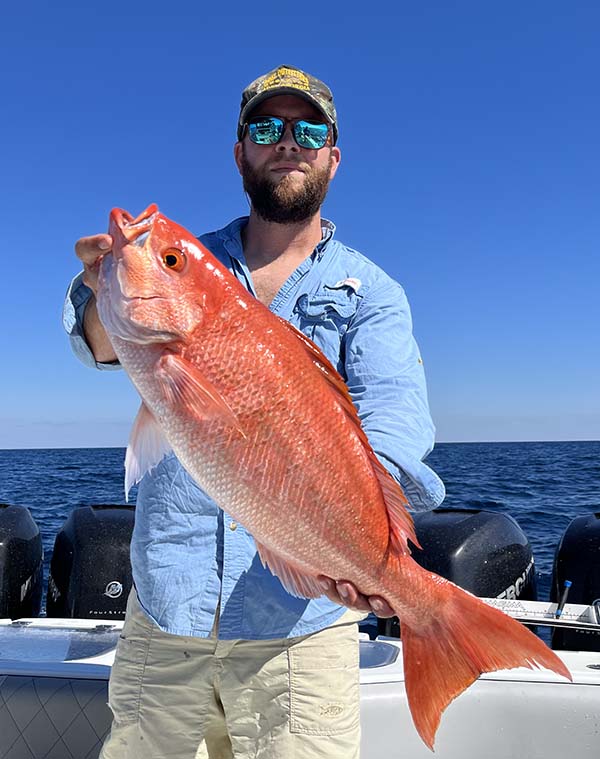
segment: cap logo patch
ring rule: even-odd
[[[305,91],[310,89],[308,77],[303,73],[297,70],[285,67],[281,67],[273,73],[265,78],[260,84],[257,90],[258,94],[276,87],[288,87]]]

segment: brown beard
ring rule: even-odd
[[[329,187],[332,159],[330,150],[327,166],[321,168],[312,168],[304,163],[305,179],[301,187],[297,187],[291,177],[285,176],[277,183],[275,183],[252,167],[248,161],[242,144],[241,166],[242,170],[243,186],[250,199],[254,211],[265,221],[283,224],[288,224],[304,222],[318,213],[325,199]]]

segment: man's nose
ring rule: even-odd
[[[292,124],[289,123],[285,125],[283,134],[280,140],[277,144],[277,148],[280,150],[291,149],[298,151],[299,147],[296,142],[293,135],[292,128]]]

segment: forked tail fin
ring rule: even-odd
[[[442,713],[449,703],[477,679],[481,673],[524,666],[546,668],[571,680],[570,672],[554,652],[528,629],[503,613],[447,581],[432,574],[437,600],[435,614],[423,627],[411,627],[401,621],[401,627],[406,687],[409,706],[416,729],[427,746],[432,749]]]

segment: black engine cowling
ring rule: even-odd
[[[39,529],[28,509],[21,506],[0,504],[0,617],[15,619],[22,617],[36,617],[40,612],[43,581],[43,554],[42,541]]]
[[[48,617],[115,619],[124,619],[127,597],[132,585],[131,567],[129,552],[134,520],[134,507],[123,505],[96,505],[76,508],[67,519],[56,537],[50,568],[46,608]]]
[[[600,512],[574,518],[567,528],[557,548],[555,556],[551,589],[551,601],[558,602],[563,592],[565,581],[572,582],[566,603],[590,605],[600,601]],[[575,650],[600,651],[600,633],[596,631],[579,631],[557,628],[552,633],[552,647],[556,649]]]

